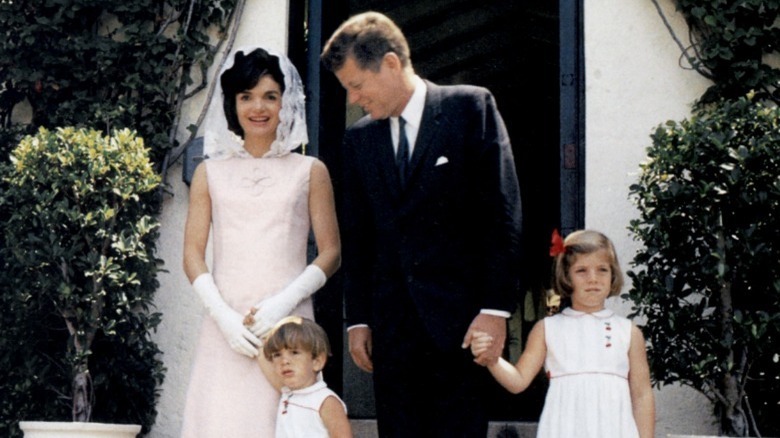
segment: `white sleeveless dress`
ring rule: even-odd
[[[238,158],[205,161],[212,208],[213,277],[227,304],[243,315],[256,303],[280,290],[302,272],[307,263],[307,243],[311,224],[308,206],[310,171],[315,159],[294,152],[281,157],[265,158]],[[187,395],[182,432],[182,438],[273,438],[279,394],[267,381],[255,360],[234,352],[228,345],[213,319],[204,314]],[[313,319],[312,302],[308,298],[292,313]]]
[[[638,437],[638,432],[634,418],[628,382],[629,362],[628,356],[632,326],[629,319],[615,315],[609,308],[589,315],[566,307],[561,313],[544,319],[545,336],[547,351],[545,366],[550,382],[536,437],[547,438],[629,438]]]

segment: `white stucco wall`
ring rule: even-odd
[[[160,286],[155,299],[157,310],[163,313],[163,319],[154,338],[163,352],[163,360],[167,369],[165,381],[161,388],[161,396],[157,406],[158,416],[149,438],[179,438],[185,397],[194,350],[203,307],[191,288],[182,268],[183,231],[186,219],[189,192],[187,186],[182,181],[182,159],[173,164],[168,174],[168,182],[171,186],[173,195],[167,196],[163,206],[161,236],[158,246],[168,272],[159,276]],[[247,0],[242,22],[238,29],[234,47],[255,45],[287,52],[287,39],[288,2],[277,0]],[[205,102],[207,91],[203,91],[188,102],[183,112],[179,139],[186,139],[186,126],[196,122]],[[213,68],[209,75],[212,79],[215,73]]]
[[[637,248],[627,229],[629,221],[638,214],[628,197],[629,185],[636,181],[639,163],[645,159],[645,148],[651,144],[650,135],[656,126],[670,119],[680,120],[689,116],[692,103],[703,94],[709,83],[695,72],[682,69],[679,64],[680,52],[651,1],[584,0],[586,112],[586,227],[603,231],[613,239],[625,271]],[[656,395],[658,437],[666,437],[666,433],[693,434],[715,434],[716,430],[710,419],[710,407],[706,399],[695,391],[677,387],[663,387]],[[687,41],[687,29],[681,15],[676,12],[671,0],[658,0],[680,39]],[[613,299],[610,305],[623,314],[629,314],[630,304]]]

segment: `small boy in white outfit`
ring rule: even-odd
[[[276,438],[353,438],[344,402],[321,380],[320,374],[330,354],[330,348],[327,336],[323,329],[312,320],[298,316],[290,316],[280,320],[268,334],[263,347],[263,355],[258,357],[261,368],[272,385],[282,392],[276,420]]]

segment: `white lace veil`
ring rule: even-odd
[[[270,54],[278,58],[280,70],[284,76],[284,91],[282,97],[282,106],[279,117],[280,122],[277,128],[276,138],[265,157],[280,156],[284,155],[304,144],[308,143],[305,108],[305,97],[302,81],[296,68],[286,56],[272,49],[264,49]],[[214,94],[207,113],[204,124],[204,155],[211,159],[222,159],[236,157],[252,157],[243,147],[243,139],[229,130],[223,107],[224,96],[219,81],[222,74],[233,66],[236,53],[241,52],[247,55],[259,47],[240,47],[232,51],[225,64],[215,78],[218,89]]]

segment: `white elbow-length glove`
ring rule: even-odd
[[[291,313],[298,305],[302,301],[310,296],[326,283],[327,278],[322,269],[312,263],[306,267],[302,273],[283,289],[277,293],[255,305],[251,316],[253,321],[248,325],[253,334],[259,337],[266,333],[280,320]]]
[[[240,314],[225,303],[210,273],[203,273],[196,278],[192,285],[202,300],[210,316],[214,319],[221,331],[223,336],[233,350],[248,357],[255,357],[259,352],[257,346],[261,345],[261,341],[243,325],[243,318]]]

